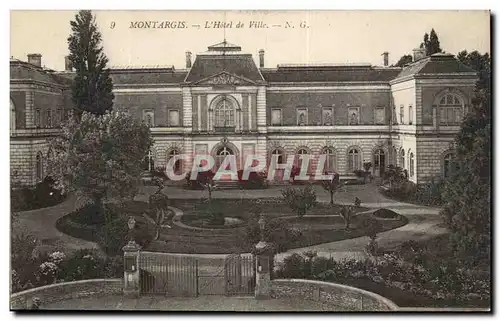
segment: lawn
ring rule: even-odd
[[[240,219],[246,223],[236,227],[207,230],[193,230],[180,227],[170,221],[164,223],[169,224],[172,228],[162,228],[159,240],[153,241],[146,246],[143,250],[175,253],[220,254],[249,252],[254,244],[248,242],[246,238],[246,226],[251,214],[251,210],[255,205],[255,200],[244,199],[240,200],[230,200],[214,199],[213,201],[219,211],[223,212],[226,217],[232,217]],[[358,223],[365,217],[372,214],[357,214],[351,225],[351,230],[347,231],[344,228],[344,222],[341,217],[337,215],[340,209],[339,205],[319,204],[308,212],[306,217],[300,218],[285,204],[260,204],[261,208],[267,220],[281,220],[289,227],[300,230],[302,234],[298,240],[288,243],[287,249],[297,248],[362,236],[366,235],[365,230]],[[196,219],[199,214],[201,202],[199,199],[171,199],[169,204],[183,211],[183,223],[187,224]],[[123,205],[121,215],[127,216],[131,215],[135,216],[138,222],[145,222],[141,215],[148,209],[148,204],[144,202],[132,201]],[[381,232],[399,227],[407,223],[407,219],[401,216],[395,220],[381,221]],[[79,224],[71,224],[75,227],[82,225],[86,218],[76,217],[74,213],[68,216]],[[82,237],[81,233],[75,236],[75,228],[62,231],[76,237]],[[368,210],[361,207],[355,211],[360,212]]]

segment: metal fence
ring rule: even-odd
[[[187,296],[191,297],[202,295],[253,295],[255,288],[255,261],[252,255],[235,254],[226,256],[184,255],[141,251],[139,255],[140,281],[141,294],[159,294],[171,296]]]

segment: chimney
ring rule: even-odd
[[[389,54],[388,52],[384,52],[382,53],[383,59],[383,63],[384,67],[388,67],[389,63]]]
[[[191,59],[192,53],[190,51],[186,51],[186,68],[191,68],[192,64]]]
[[[72,71],[73,69],[72,63],[69,56],[65,56],[65,71]]]
[[[29,54],[27,55],[28,59],[28,63],[32,64],[36,66],[41,67],[41,59],[42,55],[40,54],[35,53],[33,54]]]
[[[413,49],[413,60],[414,62],[422,59],[426,57],[426,52],[425,48],[417,48]]]
[[[264,55],[265,51],[262,49],[260,49],[259,52],[259,66],[260,68],[264,68]]]

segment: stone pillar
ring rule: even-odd
[[[138,297],[140,292],[140,276],[138,262],[139,264],[139,254],[140,246],[134,241],[130,241],[127,245],[123,247],[124,257],[124,274],[123,295],[133,297]]]
[[[256,259],[256,276],[255,299],[266,299],[270,298],[271,282],[271,261],[273,257],[271,248],[269,244],[261,240],[255,247]]]

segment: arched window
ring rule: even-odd
[[[13,131],[16,129],[16,115],[15,106],[11,98],[10,103],[10,130]]]
[[[348,152],[348,171],[351,172],[362,169],[361,168],[361,157],[360,152],[359,150],[355,148],[351,148]]]
[[[405,167],[406,169],[405,162],[405,153],[404,149],[402,149],[400,150],[399,159],[399,166],[404,169]]]
[[[377,149],[374,153],[374,164],[373,164],[376,175],[382,175],[384,171],[385,167],[385,154],[384,150],[380,149]]]
[[[336,159],[335,150],[332,148],[328,147],[323,149],[322,153],[326,155],[325,160],[325,162],[324,171],[328,173],[332,173],[336,171]]]
[[[451,152],[450,152],[446,154],[445,155],[443,158],[443,173],[444,177],[448,177],[451,175],[452,169],[452,162],[454,154]]]
[[[462,121],[464,110],[464,104],[462,99],[458,96],[454,94],[446,94],[441,98],[439,102],[440,120],[440,125],[459,125]]]
[[[147,154],[144,158],[143,165],[143,170],[148,171],[150,172],[154,170],[154,156],[151,150],[149,150]]]
[[[36,156],[36,180],[38,181],[42,181],[43,177],[43,157],[41,152],[38,152]]]
[[[281,148],[277,148],[273,150],[272,149],[271,156],[272,158],[272,155],[278,155],[277,158],[277,163],[280,164],[284,164],[286,161],[285,156],[285,152]]]
[[[223,162],[226,157],[226,156],[230,155],[234,155],[234,154],[233,150],[228,147],[225,146],[217,150],[216,157],[216,170],[218,170],[220,166]]]
[[[409,158],[409,168],[410,174],[409,172],[410,177],[413,177],[415,174],[415,168],[414,162],[415,162],[414,158],[414,154],[411,152],[410,151]]]
[[[215,115],[215,127],[235,127],[235,109],[233,105],[230,101],[225,98],[223,98],[216,106],[214,111]]]
[[[296,162],[296,166],[299,171],[302,165],[302,162],[303,160],[301,155],[308,155],[309,153],[308,149],[302,148],[297,151]],[[309,171],[310,161],[310,159],[308,165],[306,171]]]
[[[173,166],[173,170],[175,174],[177,174],[181,173],[182,169],[182,161],[181,159],[177,159]],[[175,156],[180,154],[179,150],[175,149],[174,149],[170,151],[168,155],[168,162]]]

